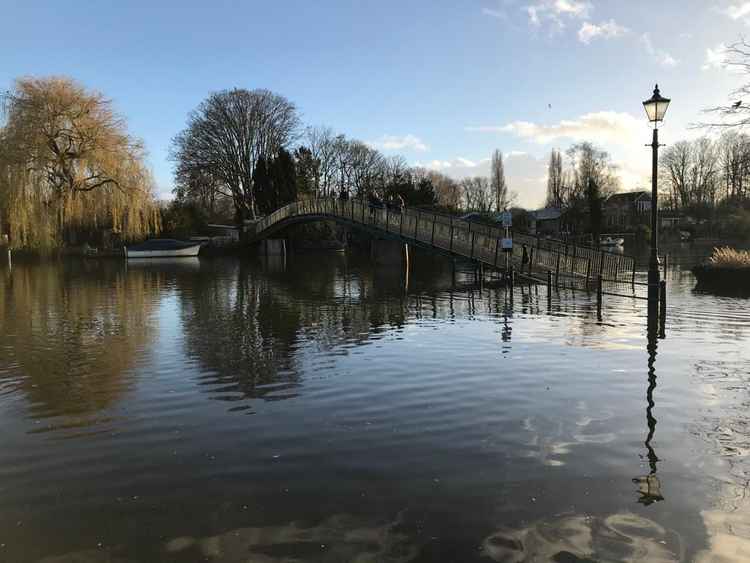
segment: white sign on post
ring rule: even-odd
[[[511,227],[512,225],[512,215],[510,211],[505,211],[501,213],[501,219],[503,228],[504,227]]]
[[[513,248],[513,242],[512,238],[502,238],[501,241],[501,247],[504,252],[512,252]]]

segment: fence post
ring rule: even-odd
[[[548,308],[551,308],[552,290],[552,274],[551,270],[547,270],[547,294]]]
[[[560,255],[558,251],[557,256],[556,264],[555,277],[555,287],[558,287],[559,283],[558,282],[559,278],[560,260]]]
[[[532,246],[530,250],[529,263],[528,270],[528,274],[531,275],[532,274],[534,255],[534,247]]]
[[[602,276],[603,275],[599,274],[597,280],[597,313],[599,320],[601,320],[602,302]]]
[[[587,261],[586,282],[588,290],[588,287],[590,282],[591,266],[592,261],[591,258],[588,258]]]
[[[599,273],[600,277],[603,273],[604,262],[605,256],[604,252],[600,250],[600,262],[598,275]]]

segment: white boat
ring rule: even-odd
[[[126,248],[126,254],[127,258],[169,258],[194,257],[198,255],[201,247],[201,243],[181,241],[173,239],[151,239],[141,244],[131,246]]]
[[[624,245],[624,239],[619,237],[614,237],[608,236],[600,239],[600,246],[605,247],[616,247]]]

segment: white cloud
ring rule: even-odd
[[[414,165],[420,167],[441,171],[448,173],[460,170],[464,172],[463,175],[466,175],[466,169],[473,169],[489,161],[489,159],[475,161],[462,157],[457,157],[451,160],[435,160],[423,162],[415,162]]]
[[[735,5],[730,5],[724,13],[734,20],[737,20],[745,17],[750,16],[750,2],[745,2]]]
[[[643,128],[643,120],[638,119],[627,113],[605,111],[586,114],[574,120],[563,120],[556,124],[546,125],[523,121],[517,121],[501,126],[492,126],[470,127],[466,129],[472,131],[510,133],[518,137],[531,140],[540,144],[545,144],[558,139],[564,138],[580,141],[586,140],[596,142],[619,144],[631,144],[636,142]]]
[[[674,67],[680,62],[669,53],[663,50],[659,50],[654,46],[649,33],[644,33],[639,40],[647,54],[659,64],[664,67]]]
[[[506,19],[508,15],[504,12],[496,9],[484,8],[483,7],[482,12],[483,14],[500,19]]]
[[[430,147],[422,141],[419,137],[411,134],[408,134],[403,136],[384,135],[379,139],[375,141],[369,141],[367,144],[374,148],[385,150],[412,150],[420,152],[426,152]]]
[[[561,30],[565,25],[563,18],[577,18],[584,19],[588,17],[592,8],[591,3],[580,0],[542,0],[536,3],[524,6],[524,9],[528,15],[530,23],[535,26],[539,26],[544,20]]]
[[[546,191],[547,155],[538,158],[522,151],[510,150],[505,155],[505,170],[506,180],[510,189],[518,194],[518,203],[528,208],[536,208],[542,205]],[[477,159],[470,159],[462,157],[458,157],[450,160],[435,160],[428,162],[416,162],[414,165],[438,171],[456,180],[472,176],[489,176],[491,158]]]
[[[726,46],[724,43],[720,43],[715,48],[706,48],[706,59],[704,64],[701,68],[705,70],[721,68],[726,68]]]
[[[564,13],[573,15],[579,17],[587,17],[590,9],[591,9],[591,5],[585,2],[574,0],[556,0],[554,4],[554,10],[558,13]]]
[[[604,39],[620,37],[630,30],[618,24],[612,19],[598,25],[588,22],[584,22],[578,32],[578,39],[585,44],[589,44],[594,39],[599,37]]]

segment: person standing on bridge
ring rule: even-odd
[[[526,244],[522,244],[522,266],[521,270],[523,271],[524,266],[526,266],[529,262],[529,257]]]

